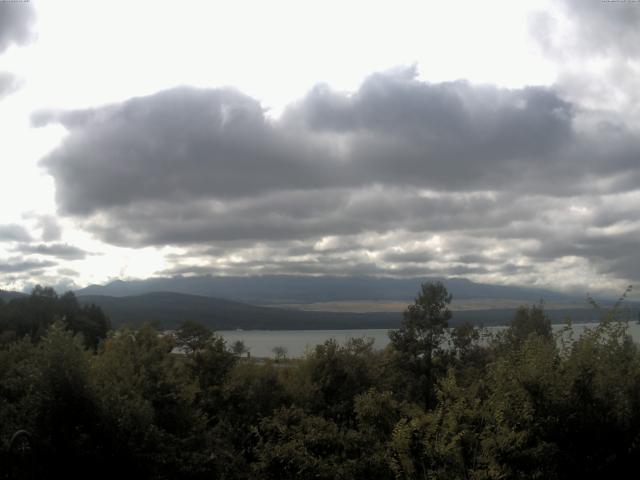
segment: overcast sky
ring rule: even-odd
[[[179,274],[263,274],[270,273],[411,276],[463,276],[479,282],[547,287],[577,292],[622,291],[627,284],[640,284],[640,3],[593,0],[519,1],[248,1],[57,1],[0,2],[0,288],[25,289],[38,282],[67,289],[110,280]]]

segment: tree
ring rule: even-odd
[[[473,383],[478,377],[482,375],[490,359],[489,351],[481,344],[481,331],[468,322],[464,322],[450,330],[451,362],[450,368],[455,366],[456,380],[464,385]]]
[[[394,347],[398,351],[407,353],[417,357],[431,357],[434,351],[440,346],[445,330],[452,315],[448,307],[453,298],[441,282],[428,282],[423,284],[419,293],[413,304],[408,306],[403,314],[404,318],[399,329],[391,332],[389,336]]]
[[[352,423],[355,418],[354,407],[354,399],[356,395],[361,394],[378,385],[379,377],[379,359],[373,349],[374,340],[366,338],[351,338],[343,345],[339,345],[336,340],[332,338],[317,346],[307,357],[301,367],[310,382],[306,400],[314,412],[329,418],[340,424],[347,423]],[[299,401],[305,399],[298,397]]]
[[[274,353],[275,358],[276,362],[278,362],[286,359],[286,358],[288,351],[285,346],[277,346],[272,349],[272,353]]]
[[[249,349],[246,347],[245,343],[241,340],[236,340],[232,345],[231,349],[234,354],[238,356],[241,356],[249,352]]]
[[[32,341],[38,341],[46,334],[47,330],[56,320],[60,320],[65,326],[75,334],[80,333],[84,341],[85,345],[95,350],[99,342],[105,338],[110,327],[109,319],[99,307],[92,304],[81,307],[74,293],[69,291],[59,297],[51,287],[43,287],[38,285],[33,290],[31,296],[15,298],[0,309],[0,328],[2,341],[29,336]]]
[[[530,307],[520,306],[515,313],[514,317],[510,323],[510,327],[508,331],[509,337],[518,344],[523,343],[529,335],[534,334],[538,335],[547,340],[552,340],[552,333],[551,322],[544,310],[542,302],[540,305],[533,305]]]
[[[47,469],[52,478],[64,474],[76,479],[86,466],[86,459],[94,449],[95,439],[92,434],[98,418],[95,402],[89,385],[90,379],[89,362],[92,354],[85,350],[81,337],[70,332],[63,323],[58,321],[53,323],[37,346],[36,355],[40,379],[37,395],[42,403],[35,416],[34,428],[29,430],[33,433],[42,452],[38,459]]]
[[[179,329],[175,333],[175,337],[177,346],[182,348],[186,354],[191,354],[205,347],[213,335],[212,331],[207,327],[199,323],[188,320],[183,322]]]
[[[434,478],[446,480],[480,478],[498,478],[477,469],[483,421],[481,403],[477,386],[462,388],[457,384],[452,370],[439,384],[437,392],[438,402],[434,409],[428,412],[415,412],[402,418],[393,429],[393,437],[388,448],[391,450],[390,463],[397,479]]]
[[[62,318],[69,329],[74,333],[81,333],[86,346],[94,350],[97,348],[99,342],[106,338],[110,325],[110,321],[101,308],[94,304],[86,305],[81,307],[74,293],[70,291],[64,294],[58,299],[57,314]]]
[[[203,346],[188,357],[187,365],[196,380],[199,387],[197,402],[202,409],[213,418],[217,415],[223,403],[223,388],[228,376],[238,362],[237,356],[227,349],[226,343],[222,337],[212,334]]]
[[[339,425],[333,421],[322,416],[312,415],[297,406],[278,409],[269,417],[263,419],[257,426],[256,433],[258,440],[255,450],[255,459],[252,463],[252,478],[284,480],[288,479],[303,480],[365,479],[370,480],[385,480],[393,478],[393,473],[388,466],[386,441],[376,441],[371,436],[370,431],[363,431]]]
[[[57,299],[58,295],[52,287],[43,287],[40,285],[36,285],[33,289],[31,293],[31,297],[37,297]]]
[[[118,473],[124,472],[134,478],[189,478],[183,472],[204,463],[211,453],[206,451],[201,433],[204,427],[201,413],[195,405],[199,388],[184,358],[171,353],[175,343],[172,337],[160,334],[148,323],[136,331],[125,329],[119,330],[106,340],[96,356],[92,358],[90,379],[99,417],[98,430],[103,458],[106,463],[102,470],[109,471],[111,478]]]
[[[474,326],[468,322],[465,322],[454,327],[451,333],[451,340],[455,353],[461,358],[465,358],[474,346],[479,340],[480,334]]]
[[[406,308],[400,328],[389,333],[393,354],[393,364],[396,370],[400,374],[398,390],[402,389],[408,393],[411,400],[430,405],[435,399],[433,394],[434,372],[434,354],[440,350],[448,323],[452,315],[448,307],[452,299],[452,295],[447,290],[441,282],[427,282],[421,285],[421,289],[413,304]]]

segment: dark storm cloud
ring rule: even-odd
[[[89,253],[77,247],[71,245],[59,243],[60,244],[53,244],[47,245],[43,244],[33,245],[22,245],[15,249],[15,250],[25,254],[35,254],[45,256],[49,256],[67,260],[76,260],[85,258]]]
[[[30,241],[31,237],[28,232],[25,228],[19,225],[15,224],[7,224],[3,225],[0,225],[0,242],[21,242]]]
[[[4,1],[0,3],[0,54],[13,44],[21,45],[27,43],[33,36],[32,29],[35,19],[35,10],[31,2],[20,2]]]

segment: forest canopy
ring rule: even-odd
[[[383,350],[376,349],[373,341],[362,337],[340,344],[330,339],[300,359],[247,359],[244,345],[227,345],[220,336],[201,325],[186,323],[172,335],[149,326],[109,330],[109,321],[99,307],[80,307],[72,293],[59,296],[51,289],[39,287],[29,296],[0,304],[0,463],[10,479],[30,469],[40,476],[64,475],[68,478],[112,478],[114,474],[143,479],[379,479],[618,478],[637,467],[640,457],[640,351],[628,334],[628,323],[617,315],[605,314],[598,325],[576,336],[570,323],[554,334],[542,305],[524,306],[515,313],[510,326],[494,336],[467,324],[449,328],[451,295],[441,283],[424,283],[413,304],[407,306],[400,328],[390,332],[390,344]]]

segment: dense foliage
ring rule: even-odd
[[[85,345],[93,349],[97,348],[99,341],[105,338],[110,327],[109,320],[100,307],[92,304],[81,306],[73,292],[68,292],[59,297],[54,289],[49,287],[42,287],[37,285],[29,296],[13,298],[7,302],[0,300],[0,343],[5,343],[28,336],[32,342],[36,342],[45,335],[50,326],[57,320],[61,321],[73,334],[81,334]]]
[[[640,464],[640,351],[627,334],[625,321],[605,315],[598,326],[577,337],[570,326],[555,335],[541,306],[519,308],[509,329],[491,337],[467,324],[448,330],[450,295],[440,283],[424,284],[414,304],[407,308],[401,328],[391,333],[390,347],[380,352],[368,339],[354,339],[343,345],[329,340],[298,360],[250,360],[243,345],[228,347],[220,337],[203,327],[189,322],[173,335],[162,334],[148,325],[135,330],[125,328],[107,332],[108,322],[102,313],[90,307],[79,308],[71,295],[58,296],[41,288],[30,297],[0,305],[0,452],[0,467],[9,466],[16,454],[8,454],[13,433],[26,429],[31,439],[28,452],[41,477],[112,478],[115,474],[138,479],[403,479],[430,478],[447,479],[624,478]]]

